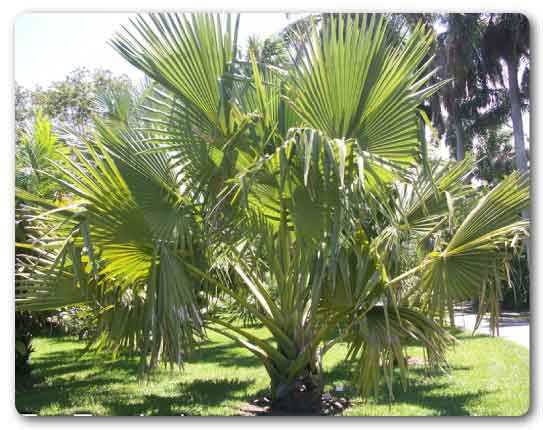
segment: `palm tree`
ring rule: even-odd
[[[466,151],[474,150],[474,139],[486,139],[489,130],[496,130],[502,126],[510,115],[510,104],[505,90],[490,84],[482,50],[482,35],[486,27],[486,20],[482,14],[402,14],[396,20],[403,23],[403,27],[412,28],[419,19],[443,30],[436,38],[434,65],[440,69],[434,79],[450,79],[450,84],[427,101],[423,107],[433,124],[436,133],[440,138],[446,131],[446,142],[454,151],[455,159],[460,160],[464,158]]]
[[[250,55],[253,54],[256,62],[276,66],[283,67],[287,65],[289,61],[289,56],[286,45],[280,37],[276,36],[263,39],[259,38],[256,36],[250,36],[248,42],[246,60],[250,60]]]
[[[38,196],[53,199],[60,197],[56,192],[56,188],[50,179],[46,176],[46,172],[51,172],[52,165],[51,160],[58,160],[61,153],[66,153],[66,148],[60,144],[49,120],[40,110],[33,115],[33,122],[28,121],[28,107],[25,114],[15,119],[19,121],[17,129],[16,154],[16,176],[15,181],[16,185],[22,192],[26,191]],[[32,329],[35,324],[35,316],[27,312],[16,311],[15,318],[15,329],[16,333],[15,346],[15,362],[16,374],[18,376],[17,387],[30,372],[30,356],[33,350],[32,343]],[[25,227],[24,219],[19,218],[16,223],[15,232],[15,240],[20,243],[33,238],[32,230],[28,231]],[[24,201],[16,197],[15,206],[17,212],[24,205]],[[17,263],[21,255],[20,251],[15,253]],[[16,262],[16,272],[19,266]]]
[[[57,135],[53,131],[53,127],[47,116],[40,111],[36,112],[32,123],[27,123],[18,130],[18,141],[16,151],[16,186],[44,197],[53,198],[54,189],[51,182],[44,172],[50,171],[53,165],[52,160],[58,160],[61,154],[67,154],[67,148],[59,142]]]
[[[491,79],[498,82],[503,81],[503,74],[507,73],[508,86],[511,109],[511,117],[513,124],[513,129],[516,166],[519,171],[524,172],[528,169],[528,161],[524,139],[524,134],[522,118],[522,104],[521,90],[518,78],[521,62],[529,57],[529,26],[528,19],[523,14],[491,14],[483,38],[483,51],[487,69]]]
[[[436,38],[436,66],[440,67],[439,78],[444,79],[450,79],[451,83],[430,103],[434,121],[439,120],[439,124],[443,123],[447,127],[439,127],[440,132],[447,128],[447,139],[455,150],[455,159],[460,160],[464,159],[466,151],[471,149],[472,128],[476,126],[482,111],[494,110],[498,108],[495,103],[499,100],[489,88],[484,73],[481,55],[481,42],[482,20],[480,14],[467,13],[467,14],[451,13],[453,14],[433,15],[428,19],[446,29]],[[446,115],[442,110],[442,105],[445,109]]]
[[[366,396],[378,389],[383,378],[392,397],[393,368],[399,367],[402,382],[406,383],[405,345],[414,341],[427,351],[428,366],[440,366],[451,337],[439,324],[449,303],[479,295],[481,287],[505,280],[503,261],[528,230],[519,213],[530,199],[526,178],[515,173],[481,197],[464,182],[475,166],[469,158],[460,163],[436,163],[421,169],[419,105],[443,86],[443,82],[427,85],[434,72],[427,67],[434,32],[420,23],[405,38],[390,37],[385,16],[357,15],[333,17],[314,25],[298,60],[286,69],[250,61],[250,69],[237,65],[237,21],[228,16],[152,14],[132,21],[132,29],[116,35],[111,43],[120,54],[154,81],[152,92],[124,125],[96,119],[96,137],[82,141],[83,149],[57,166],[63,177],[54,176],[71,197],[69,204],[51,204],[27,194],[27,218],[42,235],[36,240],[16,290],[18,309],[56,308],[62,304],[98,302],[100,322],[97,346],[140,351],[142,369],[153,369],[160,361],[180,365],[211,329],[231,338],[257,356],[268,372],[274,406],[298,413],[317,410],[323,385],[322,359],[337,342],[347,342],[360,392]],[[272,340],[258,337],[224,316],[232,302],[247,311],[269,331]]]

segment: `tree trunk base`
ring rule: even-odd
[[[272,410],[284,412],[289,415],[310,415],[319,414],[321,409],[321,400],[322,394],[320,390],[316,389],[294,389],[285,396],[272,402]]]
[[[343,397],[339,398],[334,396],[330,393],[326,393],[317,395],[313,392],[300,392],[303,394],[294,394],[290,398],[292,404],[287,404],[287,399],[283,399],[281,402],[273,401],[267,396],[257,398],[250,403],[240,407],[240,414],[244,416],[283,416],[306,415],[334,415],[341,414],[344,410],[350,406],[350,400]]]
[[[288,383],[281,382],[279,383],[272,383],[272,409],[283,411],[289,414],[314,414],[319,413],[322,393],[322,386],[320,382],[320,375],[316,374],[310,374],[296,378],[293,382]]]

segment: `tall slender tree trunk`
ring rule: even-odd
[[[456,141],[456,160],[459,161],[464,160],[465,156],[465,149],[464,134],[461,121],[458,114],[454,115],[453,123],[455,131]],[[451,327],[455,329],[454,308],[454,303],[449,303],[448,307],[449,319]],[[475,306],[474,298],[472,301],[472,306]]]
[[[507,63],[509,90],[509,94],[511,106],[511,114],[513,126],[516,168],[521,172],[525,172],[528,168],[528,163],[526,154],[521,108],[520,93],[517,72],[517,62],[509,60]]]
[[[520,93],[518,81],[518,61],[510,60],[506,61],[508,74],[509,95],[511,106],[511,114],[513,126],[513,130],[515,153],[515,161],[517,169],[522,173],[528,171],[528,163],[524,139],[524,134],[521,107]],[[525,241],[528,261],[528,267],[531,271],[531,242],[528,237]],[[529,208],[522,211],[523,217],[529,220],[531,218]]]
[[[456,328],[455,321],[454,305],[451,301],[448,305],[449,319],[450,325],[452,328]]]
[[[454,117],[454,125],[456,140],[456,160],[459,161],[463,160],[465,157],[465,150],[464,135],[461,122],[457,114]]]

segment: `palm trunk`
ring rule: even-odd
[[[262,362],[270,378],[270,388],[273,411],[295,415],[316,414],[320,411],[323,387],[322,378],[322,357],[325,351],[321,348],[312,346],[302,339],[312,339],[311,333],[306,332],[304,336],[296,336],[289,330],[281,328],[291,342],[285,342],[285,336],[276,337],[274,342],[257,338],[244,330],[224,320],[208,317],[209,322],[218,326],[209,325],[208,329],[215,331],[237,342],[243,347],[255,354]],[[298,333],[302,331],[300,326]]]
[[[515,152],[516,167],[520,172],[524,172],[528,169],[528,165],[524,140],[524,135],[522,118],[521,107],[520,94],[517,74],[518,72],[515,61],[507,61],[508,78],[509,86],[509,95],[511,106],[511,116],[513,125],[513,129]]]
[[[528,163],[525,146],[521,106],[520,93],[517,74],[518,72],[518,61],[510,60],[506,61],[508,73],[509,95],[511,106],[511,115],[513,126],[513,131],[515,151],[515,160],[517,169],[522,173],[526,172],[528,169]],[[526,238],[526,245],[529,269],[531,269],[531,264],[530,239]],[[530,219],[529,209],[527,209],[522,211],[523,218]]]
[[[448,307],[449,317],[450,324],[451,328],[456,328],[455,324],[455,320],[454,307],[453,303],[449,303]]]
[[[465,157],[465,151],[464,136],[461,122],[458,116],[455,114],[454,121],[454,125],[456,140],[456,160],[459,161],[463,160]]]
[[[321,366],[319,362],[319,357],[312,357],[298,373],[295,377],[289,380],[287,375],[270,374],[272,403],[274,408],[280,411],[291,414],[314,414],[320,411],[322,392],[323,388]]]

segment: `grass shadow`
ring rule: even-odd
[[[220,344],[212,343],[200,346],[186,361],[188,363],[215,363],[223,367],[260,367],[261,365],[260,361],[253,355],[240,355],[238,350],[235,349],[239,346],[233,342]]]
[[[130,391],[124,389],[123,384],[138,382],[138,359],[134,357],[121,357],[114,360],[109,354],[98,353],[81,356],[82,347],[44,353],[33,364],[33,386],[23,391],[16,392],[16,408],[21,413],[38,413],[45,408],[50,410],[52,406],[60,411],[72,411],[82,405],[90,398],[100,404],[112,415],[131,416],[143,414],[148,415],[197,415],[208,407],[218,407],[229,402],[240,403],[248,398],[248,389],[255,383],[255,379],[221,378],[209,379],[201,378],[175,384],[171,394],[145,394],[134,397]],[[234,343],[220,344],[210,342],[203,345],[188,362],[218,364],[222,366],[257,367],[261,365],[255,357],[238,355]],[[114,394],[107,391],[112,385],[116,385]],[[52,339],[53,343],[63,343],[62,339]],[[156,374],[157,381],[166,376],[162,374]],[[90,413],[89,411],[77,409],[77,413]],[[151,374],[148,381],[154,381],[155,375]],[[100,387],[104,387],[104,392],[100,392]]]
[[[205,380],[199,379],[194,380],[189,383],[180,383],[177,388],[175,396],[145,395],[142,401],[133,403],[121,398],[113,402],[104,402],[111,410],[113,415],[124,416],[140,415],[144,410],[146,415],[168,416],[177,415],[199,415],[199,408],[219,406],[228,401],[240,401],[246,398],[247,389],[253,384],[255,380],[243,380],[222,378],[222,379]]]
[[[37,376],[43,379],[34,388],[23,393],[16,393],[16,406],[19,411],[27,413],[71,414],[75,411],[82,413],[87,412],[78,408],[90,408],[94,414],[102,414],[128,416],[147,415],[223,415],[235,413],[239,405],[270,393],[260,379],[265,373],[258,359],[239,348],[236,343],[222,340],[202,343],[189,360],[186,376],[171,377],[163,372],[158,372],[149,389],[138,386],[138,359],[134,357],[123,357],[113,360],[109,354],[79,356],[82,349],[77,343],[66,348],[63,344],[44,351],[36,359],[34,368]],[[391,416],[417,409],[412,406],[424,407],[423,413],[437,415],[468,415],[474,411],[474,404],[490,393],[489,403],[493,401],[494,388],[477,384],[477,367],[471,367],[472,361],[460,360],[453,361],[449,370],[454,377],[461,381],[460,385],[447,377],[445,373],[427,373],[424,368],[416,366],[410,367],[408,388],[404,391],[397,376],[393,385],[396,409],[389,401],[387,390],[383,387],[375,398],[368,400],[368,405],[379,406],[374,413],[387,415],[385,405],[391,406]],[[345,392],[341,395],[353,399],[353,412],[364,414],[364,404],[352,387],[353,373],[352,364],[341,359],[338,353],[332,366],[327,367],[324,376],[325,384],[344,382]],[[467,349],[471,354],[479,354],[488,342],[480,342],[480,346],[471,341],[489,337],[482,335],[472,336],[459,331],[457,335]],[[73,340],[52,339],[53,343],[73,342]],[[495,390],[510,390],[509,385]],[[497,408],[491,404],[491,411]]]
[[[471,372],[473,367],[456,365],[449,367],[447,371],[430,371],[422,366],[410,367],[408,378],[408,386],[404,388],[401,384],[398,372],[396,372],[392,387],[394,395],[393,404],[408,404],[425,407],[433,411],[435,415],[454,416],[470,415],[467,405],[472,401],[490,392],[481,389],[460,393],[456,393],[450,390],[450,385],[438,380],[449,372],[459,376],[464,372]],[[329,382],[343,380],[352,381],[354,374],[352,363],[343,361],[330,368],[325,375],[325,380]],[[376,405],[392,405],[386,386],[383,384],[376,397],[369,400]],[[345,397],[357,398],[357,393],[349,383],[345,388]],[[363,400],[358,400],[357,404],[364,404]]]

